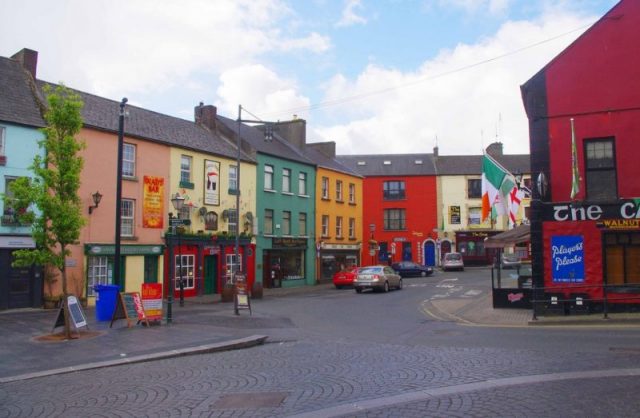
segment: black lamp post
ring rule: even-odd
[[[179,290],[180,306],[183,307],[184,305],[184,281],[182,269],[181,239],[181,235],[182,234],[178,233],[178,256],[179,264],[178,262],[179,280]],[[174,197],[172,197],[171,201],[174,208],[178,214],[178,218],[180,218],[180,212],[184,205],[185,198],[176,193]],[[173,293],[175,286],[174,282],[171,287],[171,293]],[[174,225],[174,233],[176,227]],[[175,279],[175,273],[174,275],[174,281]]]
[[[92,199],[94,204],[91,206],[89,206],[88,210],[89,214],[92,214],[93,210],[97,208],[98,208],[100,201],[101,203],[102,194],[99,193],[99,191],[96,191],[96,193],[92,194]]]
[[[121,220],[122,180],[123,158],[123,153],[125,106],[127,102],[127,98],[123,98],[119,106],[118,149],[116,192],[116,203],[115,238],[114,271],[113,276],[114,284],[119,286],[121,285],[120,270],[121,238]]]

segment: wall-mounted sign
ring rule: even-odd
[[[583,236],[551,236],[551,257],[552,279],[553,283],[564,283],[568,282],[575,283],[580,283],[584,282],[584,240]]]
[[[460,206],[449,206],[449,223],[452,224],[460,224],[461,222],[461,215]]]
[[[307,239],[303,238],[272,238],[272,248],[306,248],[307,244]]]
[[[220,205],[220,162],[209,160],[204,160],[204,203],[208,205]]]
[[[573,204],[569,203],[544,205],[544,220],[556,221],[560,222],[569,221],[596,221],[620,219],[625,220],[629,220],[640,219],[640,198],[608,204]]]
[[[157,228],[162,229],[164,216],[163,217],[164,178],[152,176],[144,176],[143,205],[142,221],[144,228]]]

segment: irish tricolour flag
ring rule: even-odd
[[[486,152],[483,156],[482,169],[482,221],[484,222],[491,213],[492,209],[499,215],[508,215],[511,225],[515,224],[516,216],[523,194],[519,189],[516,183],[514,176],[510,173],[490,156]]]

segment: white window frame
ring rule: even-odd
[[[271,165],[265,165],[264,168],[264,189],[266,190],[273,191],[274,183],[274,167]]]
[[[336,219],[336,238],[342,238],[343,236],[343,217],[341,216],[337,216]]]
[[[109,262],[109,257],[105,256],[89,256],[87,262],[87,296],[95,296],[94,285],[106,285],[111,284],[111,279],[109,276],[110,269]]]
[[[354,183],[350,183],[349,186],[349,203],[354,204],[355,204],[356,200],[355,195],[356,194],[355,189],[355,185]]]
[[[322,184],[321,182],[322,188],[322,198],[325,199],[329,199],[329,178],[327,177],[322,177]]]
[[[292,214],[291,211],[283,211],[282,214],[282,235],[290,236],[291,234],[291,218]]]
[[[193,157],[186,155],[181,155],[180,168],[180,183],[192,183],[192,169]]]
[[[237,217],[238,214],[235,208],[229,210],[227,220],[228,229],[228,233],[235,236],[238,232],[238,226],[239,228]]]
[[[128,178],[134,178],[136,175],[136,160],[137,146],[134,144],[125,142],[123,145],[122,164],[122,176]]]
[[[299,176],[298,187],[298,194],[301,195],[306,196],[307,194],[307,174],[304,172],[300,172],[298,178]]]
[[[330,220],[328,215],[322,215],[322,237],[328,237],[329,235],[329,228]]]
[[[298,224],[299,230],[299,236],[307,236],[307,214],[303,212],[300,212],[298,221],[299,225]]]
[[[121,237],[135,237],[135,199],[121,199]]]
[[[336,180],[336,201],[341,202],[343,201],[343,182],[340,180]]]
[[[266,235],[273,235],[274,231],[274,218],[274,210],[272,209],[265,209],[264,224],[264,229],[263,233]]]
[[[291,193],[291,169],[286,168],[282,168],[282,193]]]
[[[235,165],[230,165],[229,167],[228,176],[229,178],[228,187],[230,191],[237,191],[238,189],[237,172],[238,174],[237,166]]]
[[[195,289],[195,268],[194,266],[195,262],[195,258],[193,254],[175,254],[174,276],[175,280],[175,290],[179,290],[180,279],[184,279],[184,289]]]
[[[355,239],[355,231],[356,225],[355,218],[349,218],[349,238],[351,239]]]
[[[231,280],[235,271],[240,271],[242,264],[242,254],[238,254],[237,263],[236,260],[235,254],[225,254],[225,272],[227,280]]]

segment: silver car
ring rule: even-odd
[[[444,271],[453,270],[464,270],[464,264],[462,254],[457,252],[446,253],[443,259],[442,268]]]
[[[379,291],[388,292],[391,288],[402,289],[403,284],[401,276],[396,273],[390,266],[376,265],[378,266],[368,266],[359,268],[358,273],[353,282],[354,289],[357,293],[361,293],[363,289],[371,289],[374,291]]]

